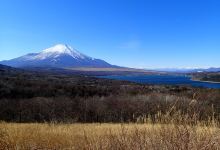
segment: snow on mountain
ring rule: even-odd
[[[95,59],[91,57],[85,55],[67,45],[61,44],[59,44],[52,47],[46,49],[39,53],[31,53],[14,59],[0,62],[2,64],[14,67],[63,67],[111,67],[113,66],[104,61],[99,59]]]
[[[87,56],[83,54],[82,54],[76,50],[67,45],[59,44],[57,45],[56,45],[50,48],[44,50],[40,53],[35,54],[35,53],[28,54],[24,56],[23,55],[21,59],[30,60],[43,60],[49,58],[54,58],[54,59],[58,58],[63,55],[67,55],[71,56],[76,59],[80,59],[91,58]]]
[[[84,56],[86,55],[82,54],[76,50],[67,45],[59,44],[57,45],[56,45],[53,47],[43,50],[42,53],[41,53],[34,59],[44,59],[48,57],[52,57],[56,58],[60,56],[61,55],[69,55],[76,59],[83,59],[89,56]]]

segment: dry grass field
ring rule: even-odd
[[[60,149],[65,150],[76,150],[85,149],[96,150],[100,149],[113,150],[117,149],[122,150],[141,150],[143,149],[158,150],[215,150],[220,149],[220,128],[213,126],[195,126],[167,124],[45,124],[27,124],[5,123],[0,123],[0,149],[3,150],[7,149],[14,150],[26,150],[47,149],[56,150]]]

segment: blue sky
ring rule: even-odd
[[[113,64],[130,67],[144,68],[203,67],[220,67],[220,4],[220,0],[0,0],[0,60],[10,59],[31,52],[38,52],[59,43],[67,44],[90,56],[103,59]]]

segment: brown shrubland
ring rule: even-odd
[[[127,124],[110,124],[112,123],[104,124],[52,124],[27,124],[5,123],[0,123],[0,149],[22,150],[37,149],[71,149],[75,150],[82,149],[105,149],[138,150],[146,149],[159,150],[163,149],[166,150],[174,149],[191,150],[217,150],[220,146],[220,128],[213,126],[202,126],[198,125],[194,126],[169,124],[133,124],[135,123]]]
[[[183,114],[179,111],[175,110],[175,106],[172,106],[168,112],[163,114],[159,111],[155,116],[143,116],[137,119],[136,123],[82,123],[38,123],[6,123],[4,122],[0,123],[0,149],[20,150],[39,149],[71,149],[76,150],[85,149],[98,150],[96,149],[105,150],[117,149],[122,150],[140,150],[144,149],[161,150],[161,149],[168,150],[172,149],[175,150],[216,150],[220,148],[220,130],[218,122],[214,117],[210,117],[210,119],[205,121],[201,121],[196,117],[188,117],[191,115]],[[195,113],[193,116],[197,116]]]

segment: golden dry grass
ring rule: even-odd
[[[220,129],[216,127],[178,125],[152,124],[26,124],[4,123],[0,123],[0,149],[4,150],[7,149],[17,150],[42,149],[62,149],[66,150],[71,149],[75,150],[86,149],[96,150],[101,149],[113,150],[117,149],[122,150],[140,150],[144,149],[161,150],[175,150],[179,149],[186,150],[188,149],[193,150],[214,150],[220,149]]]

